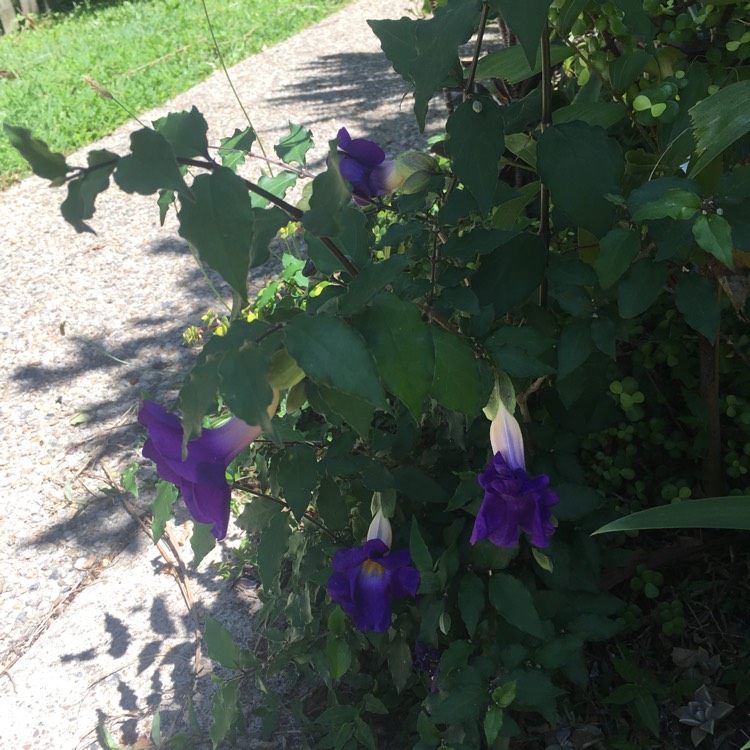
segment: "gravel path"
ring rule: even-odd
[[[39,673],[33,644],[66,615],[75,627],[75,603],[88,584],[105,582],[108,568],[138,565],[132,554],[137,527],[107,483],[137,458],[140,433],[135,418],[142,393],[169,402],[193,356],[182,344],[182,331],[217,303],[170,219],[161,229],[154,199],[125,195],[112,188],[99,198],[97,212],[90,223],[98,233],[79,235],[60,218],[59,205],[65,194],[32,177],[0,194],[0,298],[3,308],[0,437],[0,675],[4,679],[2,714],[11,694],[22,695],[21,675]],[[344,124],[353,135],[375,139],[391,154],[422,145],[401,80],[391,70],[365,20],[415,14],[420,4],[410,0],[361,0],[285,42],[232,68],[231,76],[268,150],[285,131],[287,119],[311,127],[318,143],[310,166],[320,167],[327,140]],[[245,124],[222,73],[216,75],[141,119],[145,121],[196,105],[208,120],[212,142]],[[18,727],[0,727],[0,748],[79,747],[79,739],[56,733],[57,740],[43,746],[40,733]],[[124,153],[136,124],[131,122],[95,145]],[[44,714],[51,699],[27,687],[26,703]],[[75,640],[93,626],[80,621],[81,633],[70,632],[70,653],[79,651]],[[84,164],[83,152],[70,157],[69,163]],[[63,658],[43,669],[62,669]],[[146,509],[149,497],[143,497],[138,509]],[[96,706],[95,690],[86,701]],[[76,731],[91,732],[90,724]]]

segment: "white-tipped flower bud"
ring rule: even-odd
[[[368,530],[367,540],[378,539],[384,542],[390,551],[392,540],[392,529],[389,520],[383,515],[382,510],[378,510],[373,518]]]
[[[519,423],[510,413],[500,398],[497,413],[491,424],[490,437],[493,454],[500,453],[510,467],[525,469],[525,457],[523,440]]]

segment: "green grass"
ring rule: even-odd
[[[123,0],[119,2],[90,2],[75,6],[71,12],[38,18],[35,28],[0,37],[0,121],[28,128],[54,150],[69,153],[103,136],[130,117],[112,101],[101,97],[81,79],[90,76],[132,111],[141,112],[162,103],[209,76],[220,67],[200,0]],[[346,4],[348,0],[309,0],[300,4],[294,0],[206,0],[220,49],[228,66],[270,45],[282,40]],[[0,134],[0,187],[29,172],[24,162]],[[244,101],[252,118],[252,101]]]

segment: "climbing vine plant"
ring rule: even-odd
[[[734,672],[674,663],[674,678],[658,680],[631,652],[633,633],[655,631],[669,644],[688,626],[682,598],[673,598],[661,572],[631,558],[632,536],[591,536],[602,525],[630,512],[674,502],[687,520],[691,498],[719,497],[715,509],[732,509],[724,525],[746,528],[750,439],[747,318],[750,259],[749,3],[618,0],[447,0],[425,19],[373,20],[369,24],[412,97],[417,128],[424,129],[429,107],[448,102],[447,120],[429,150],[387,157],[378,145],[344,127],[329,135],[326,169],[309,181],[305,163],[313,133],[296,124],[274,149],[286,169],[254,182],[243,176],[245,155],[257,146],[252,127],[208,144],[206,121],[197,109],[171,114],[132,134],[129,154],[91,151],[86,166],[73,166],[22,127],[5,125],[6,133],[37,174],[68,188],[61,213],[79,231],[89,231],[97,196],[114,182],[123,192],[156,195],[161,216],[175,211],[180,234],[233,291],[232,315],[214,326],[181,390],[175,412],[146,400],[138,417],[148,433],[143,453],[179,492],[194,520],[193,543],[199,557],[235,523],[250,539],[237,553],[237,573],[251,569],[260,581],[259,648],[243,649],[215,619],[205,623],[208,654],[262,691],[265,738],[291,713],[303,747],[461,749],[521,747],[664,747],[682,732],[698,745],[749,695],[747,636],[737,642]],[[248,271],[265,263],[279,230],[304,240],[305,258],[284,255],[281,276],[255,298],[248,294]],[[211,742],[216,748],[242,726],[241,680],[232,679],[216,692]],[[154,505],[156,534],[170,516],[177,493],[161,490]],[[268,680],[281,672],[297,680],[283,700]],[[306,179],[301,202],[287,202],[287,190]]]

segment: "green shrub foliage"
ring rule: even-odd
[[[62,214],[79,231],[88,231],[97,195],[113,181],[127,193],[158,194],[162,214],[175,209],[180,233],[233,290],[233,314],[205,344],[180,393],[179,406],[188,458],[206,417],[221,407],[264,432],[231,467],[237,525],[249,536],[237,559],[261,581],[256,653],[237,647],[221,624],[209,620],[205,642],[216,661],[254,681],[267,700],[260,712],[268,738],[284,713],[293,713],[304,748],[454,748],[554,747],[587,719],[591,695],[630,716],[618,747],[645,747],[668,728],[656,705],[667,696],[688,700],[697,686],[665,687],[614,645],[649,615],[667,637],[678,637],[686,625],[681,604],[657,600],[664,580],[644,567],[616,596],[609,570],[627,560],[628,536],[591,536],[597,528],[627,513],[690,498],[749,494],[750,432],[747,373],[750,248],[750,102],[748,2],[682,3],[653,0],[447,0],[425,19],[370,20],[385,54],[412,94],[417,126],[423,129],[429,108],[451,101],[443,134],[433,138],[429,155],[410,152],[391,161],[356,133],[331,133],[327,168],[308,183],[297,207],[285,202],[286,190],[302,177],[312,134],[297,124],[275,149],[288,168],[253,184],[241,176],[244,153],[254,146],[253,130],[237,131],[209,150],[204,119],[197,110],[175,113],[132,135],[130,154],[91,152],[88,167],[72,167],[23,128],[6,126],[7,134],[38,174],[68,188]],[[247,272],[268,260],[270,243],[279,230],[304,241],[307,260],[286,253],[279,277],[256,298],[248,298]],[[217,692],[211,735],[215,748],[242,723],[236,679]],[[475,533],[485,494],[499,503],[488,514],[500,533]],[[281,672],[296,680],[283,699],[269,687]],[[210,526],[196,526],[197,548],[205,550]],[[157,507],[160,525],[169,514],[174,493]]]

